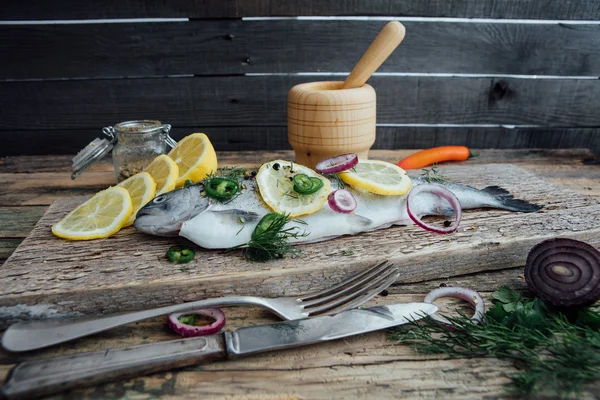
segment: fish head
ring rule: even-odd
[[[197,184],[174,190],[157,196],[138,211],[134,224],[135,228],[139,231],[145,233],[158,236],[178,236],[181,227],[184,222],[207,210],[210,205],[210,200],[202,195],[204,188],[202,183]]]

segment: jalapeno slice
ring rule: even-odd
[[[261,236],[267,231],[268,231],[271,226],[280,216],[278,213],[269,213],[264,216],[259,222],[253,231],[251,237],[254,241]]]
[[[237,182],[231,179],[215,177],[210,179],[205,186],[205,191],[207,196],[214,199],[219,200],[228,200],[232,198],[239,190],[239,186]]]
[[[323,181],[320,178],[312,177],[310,179],[314,186],[313,187],[313,193],[316,192],[321,189],[324,185]]]
[[[181,245],[177,245],[171,247],[167,250],[166,255],[170,262],[177,263],[187,263],[193,260],[196,253],[191,249],[185,246]]]
[[[295,191],[300,194],[306,195],[314,193],[323,187],[323,183],[321,179],[314,177],[309,177],[305,174],[298,174],[293,177],[293,186]]]

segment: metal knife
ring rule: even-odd
[[[210,336],[197,337],[123,348],[29,361],[17,365],[10,372],[4,385],[0,391],[0,397],[8,399],[28,399],[47,395],[73,388],[77,388],[117,379],[122,379],[222,359],[232,359],[263,352],[297,347],[361,334],[405,324],[436,312],[438,307],[428,303],[401,303],[392,305],[350,310],[331,316],[323,316],[258,326],[246,327]]]

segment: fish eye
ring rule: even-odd
[[[162,202],[166,201],[166,196],[162,195],[157,197],[153,200],[153,203],[157,204],[164,203]]]

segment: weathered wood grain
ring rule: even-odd
[[[0,91],[6,95],[0,98],[0,129],[3,135],[17,135],[20,130],[95,128],[137,118],[150,117],[179,126],[213,127],[222,126],[286,126],[286,99],[289,89],[300,82],[331,80],[327,76],[251,76],[67,81],[0,82]],[[527,79],[417,77],[374,76],[369,82],[377,91],[377,123],[392,124],[488,124],[541,125],[545,127],[592,127],[600,125],[600,116],[597,111],[600,100],[600,80],[572,79],[563,80]]]
[[[55,400],[140,399],[158,398],[175,400],[205,398],[233,399],[332,398],[372,398],[459,399],[470,398],[505,399],[510,398],[505,392],[510,374],[517,371],[511,363],[494,359],[446,360],[442,357],[418,355],[410,348],[388,341],[381,332],[324,345],[263,355],[234,362],[225,362],[173,371],[101,385],[51,397]],[[523,149],[519,150],[481,150],[480,156],[460,164],[467,168],[493,163],[513,163],[563,187],[571,185],[581,194],[600,196],[600,169],[596,166],[584,166],[584,162],[592,157],[589,151],[573,149],[551,150]],[[168,331],[163,317],[140,322],[45,350],[22,354],[0,352],[0,382],[15,363],[22,360],[71,354],[83,351],[94,351],[174,339],[173,334]],[[419,283],[398,283],[391,287],[387,297],[377,296],[371,304],[421,300],[428,291],[442,284],[474,288],[481,292],[488,305],[491,292],[504,283],[519,291],[525,290],[521,267],[434,279]],[[47,156],[43,157],[12,157],[0,159],[0,173],[5,174],[0,194],[10,192],[6,187],[26,174],[63,172],[67,176],[70,169],[70,156]],[[276,321],[273,315],[257,308],[226,308],[227,329]],[[275,152],[219,152],[219,161],[224,165],[255,165],[264,159],[291,158],[291,151]],[[412,152],[408,150],[374,150],[374,158],[394,161]],[[93,172],[111,175],[112,166],[108,159],[91,168]],[[597,383],[586,386],[582,399],[595,399],[600,388]],[[41,185],[40,192],[56,185],[55,181],[30,179],[31,185]],[[74,182],[86,188],[80,193],[91,193],[92,189],[83,179]],[[453,309],[458,304],[452,301],[441,305]],[[20,239],[0,239],[1,243]],[[586,183],[577,187],[578,179]],[[1,225],[0,232],[8,227]],[[18,190],[30,190],[23,186]]]
[[[24,239],[18,238],[3,238],[0,241],[0,263],[3,263],[14,251],[22,241]]]
[[[3,227],[0,231],[0,238],[22,238],[26,237],[46,211],[46,207],[42,206],[43,207],[0,207],[0,223]]]
[[[463,145],[477,149],[555,149],[588,148],[600,155],[600,128],[515,128],[431,127],[415,127],[407,126],[393,127],[379,126],[376,130],[376,139],[372,149],[419,149],[445,145]],[[2,132],[4,146],[0,148],[0,156],[22,156],[29,155],[44,156],[48,154],[68,154],[72,157],[94,139],[101,136],[99,129],[49,130],[41,129],[12,132],[8,131]],[[206,132],[217,151],[258,151],[291,149],[288,139],[286,126],[268,127],[247,126],[241,127],[219,127],[194,126],[190,127],[175,127],[172,131],[172,137],[178,140],[193,132]],[[35,166],[40,171],[44,170],[45,166]]]
[[[443,356],[418,354],[412,348],[389,339],[387,332],[383,331],[325,344],[255,356],[239,360],[200,365],[128,380],[117,381],[52,397],[50,399],[90,399],[155,398],[178,399],[213,398],[246,399],[361,398],[377,396],[377,398],[440,398],[456,399],[485,397],[492,399],[505,398],[509,377],[518,370],[511,362],[494,359],[462,359],[448,360]],[[7,374],[10,367],[18,361],[149,343],[175,339],[175,335],[167,330],[164,317],[129,325],[104,333],[33,353],[11,354],[0,351],[0,379]],[[276,321],[275,316],[250,308],[227,308],[227,329]],[[369,305],[414,301],[419,301],[424,297],[421,293],[412,295],[401,294],[375,298]],[[455,313],[459,303],[438,301],[444,312]],[[591,399],[598,388],[597,384],[587,385],[581,399]],[[490,305],[490,292],[482,292],[485,302]]]
[[[281,16],[376,15],[434,17],[550,19],[577,19],[594,20],[600,18],[600,8],[595,0],[580,0],[576,2],[570,2],[558,0],[523,0],[519,1],[505,0],[457,0],[450,2],[443,0],[435,0],[424,2],[417,2],[409,0],[374,0],[366,1],[344,0],[313,0],[307,1],[279,0],[211,0],[207,1],[193,0],[152,1],[134,0],[104,0],[101,7],[94,0],[81,0],[75,3],[64,0],[50,3],[43,0],[31,0],[25,3],[17,0],[6,0],[0,10],[0,19],[13,20],[85,19],[106,18],[155,18],[159,17],[208,18],[235,18],[261,16]]]
[[[517,167],[505,164],[446,167],[445,172],[450,179],[480,187],[497,183],[511,191],[516,197],[543,204],[545,208],[539,212],[527,215],[500,211],[475,211],[466,213],[459,232],[446,236],[434,236],[415,227],[398,227],[305,246],[302,258],[259,264],[245,261],[239,253],[199,250],[196,260],[183,267],[171,265],[163,257],[165,249],[174,243],[185,241],[145,236],[129,228],[109,239],[90,242],[70,242],[52,237],[49,226],[70,211],[81,199],[73,199],[54,203],[32,232],[0,270],[0,305],[5,306],[47,304],[59,313],[107,313],[230,294],[247,294],[276,296],[297,294],[326,286],[341,277],[385,257],[402,267],[400,282],[415,282],[522,265],[528,248],[547,237],[566,236],[588,241],[593,245],[600,244],[600,201],[563,189]]]
[[[133,77],[179,75],[215,75],[252,73],[349,72],[387,21],[309,20],[194,20],[188,22],[49,25],[0,26],[0,54],[10,54],[11,63],[0,63],[0,79],[97,78]],[[431,21],[422,22],[404,21],[407,34],[401,45],[377,71],[384,72],[549,75],[572,76],[600,76],[600,25],[463,23]]]
[[[70,179],[71,163],[71,156],[49,156],[43,157],[23,156],[0,159],[0,182],[5,190],[0,190],[0,207],[29,206],[48,206],[54,201],[67,197],[93,194],[114,183],[112,162],[108,158],[91,167],[84,176],[74,181]],[[493,163],[515,163],[539,176],[588,196],[600,196],[600,173],[596,167],[582,164],[594,159],[594,155],[587,149],[564,149],[558,150],[528,149],[507,151],[483,149],[474,151],[480,155],[460,164],[466,166]],[[218,158],[221,166],[255,167],[263,162],[275,159],[294,159],[293,151],[248,151],[246,152],[218,152]],[[371,150],[371,157],[394,163],[417,150]],[[411,173],[419,176],[418,170]]]
[[[506,163],[525,165],[541,165],[539,173],[543,176],[543,172],[548,169],[568,167],[570,169],[579,169],[583,163],[592,161],[596,158],[589,149],[581,148],[545,149],[531,148],[529,149],[506,150],[494,149],[473,149],[479,156],[470,158],[462,163],[469,164]],[[72,156],[56,154],[35,156],[27,155],[4,157],[0,158],[0,173],[7,174],[43,173],[48,172],[72,172],[71,164]],[[220,164],[224,166],[230,165],[256,166],[264,159],[270,160],[277,159],[293,159],[294,154],[292,150],[272,151],[243,151],[239,152],[225,151],[217,151],[217,157]],[[376,149],[369,152],[372,158],[393,162],[414,153],[417,149],[398,150],[380,150]],[[112,159],[108,156],[92,166],[88,171],[99,172],[113,172]],[[13,180],[17,180],[20,175],[14,175]],[[5,182],[10,181],[6,177]]]

